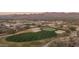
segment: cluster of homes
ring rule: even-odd
[[[13,32],[12,33],[14,32],[23,31],[23,30],[31,28],[32,31],[35,32],[41,31],[40,28],[40,27],[49,26],[50,27],[60,29],[56,31],[56,33],[61,34],[67,32],[65,31],[69,29],[69,25],[70,26],[76,27],[76,31],[79,31],[79,26],[75,25],[71,25],[70,23],[63,21],[32,21],[34,22],[30,21],[33,23],[28,22],[30,23],[23,23],[19,22],[15,23],[10,23],[4,22],[6,23],[0,23],[0,35],[7,33]]]
[[[9,33],[13,31],[13,32],[16,31],[14,32],[19,31],[25,29],[27,26],[24,24],[18,23],[14,24],[8,23],[1,23],[0,26],[0,34],[4,34]]]

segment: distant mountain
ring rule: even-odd
[[[45,12],[43,13],[34,13],[28,14],[24,13],[20,14],[9,14],[7,15],[3,14],[5,15],[0,15],[0,20],[6,19],[10,19],[13,20],[11,19],[16,20],[20,20],[24,19],[29,20],[79,20],[79,13],[74,13],[76,12],[71,13],[57,12]]]

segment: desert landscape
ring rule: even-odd
[[[64,12],[35,12],[37,13],[29,12],[14,12],[16,13],[8,12],[0,12],[0,47],[79,47],[79,13],[77,12],[66,13]]]

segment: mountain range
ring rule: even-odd
[[[6,14],[5,11],[2,15],[0,11],[0,20],[7,20],[5,19],[14,20],[20,20],[24,19],[29,20],[79,20],[79,13],[77,12],[66,13],[62,12],[45,12],[41,13],[43,12],[39,13],[25,13],[27,12],[19,13],[10,13]]]

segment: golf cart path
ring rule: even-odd
[[[53,39],[47,43],[41,47],[49,47],[49,46],[53,41]]]

